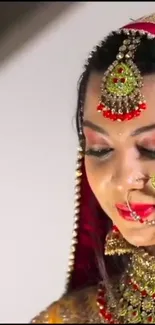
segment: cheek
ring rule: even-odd
[[[85,168],[88,181],[90,186],[93,191],[94,191],[94,189],[97,185],[98,181],[98,177],[97,174],[98,176],[97,170],[94,169],[96,168],[94,168],[90,158],[85,157]]]
[[[91,189],[100,205],[107,215],[111,216],[112,214],[111,207],[111,202],[113,202],[113,191],[111,191],[110,186],[111,182],[110,181],[111,177],[111,173],[110,172],[111,168],[107,166],[106,167],[104,166],[103,168],[103,164],[102,162],[102,166],[99,166],[95,163],[94,162],[92,158],[86,156],[85,159],[85,168],[88,181],[89,184]]]
[[[85,166],[87,178],[90,186],[95,195],[100,202],[102,197],[104,197],[104,192],[107,191],[107,184],[109,184],[109,174],[108,172],[103,165],[103,163],[95,163],[95,160],[92,158],[86,156],[85,159]]]

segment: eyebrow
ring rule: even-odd
[[[84,120],[83,122],[83,126],[86,127],[88,127],[95,131],[96,131],[105,135],[108,135],[109,136],[108,132],[104,130],[105,129],[101,127],[88,120]]]
[[[105,135],[109,136],[108,132],[102,127],[99,126],[88,120],[84,120],[83,122],[83,126],[86,127],[88,127],[95,131],[96,131]],[[149,124],[151,125],[147,125],[139,128],[135,130],[131,133],[131,136],[136,136],[142,133],[152,131],[150,130],[155,130],[155,124]]]

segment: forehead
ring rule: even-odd
[[[142,87],[141,91],[145,98],[147,107],[146,111],[142,111],[140,116],[128,121],[118,122],[120,121],[113,121],[104,117],[103,117],[102,113],[98,113],[96,108],[99,102],[101,91],[100,87],[101,85],[101,80],[103,75],[95,73],[92,73],[88,82],[85,100],[84,109],[84,119],[88,120],[102,127],[109,133],[112,135],[116,133],[121,132],[121,134],[126,133],[132,133],[136,129],[150,124],[155,123],[155,74],[149,75],[144,76],[143,82],[144,82],[143,89]]]

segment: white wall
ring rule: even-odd
[[[128,22],[130,18],[134,19],[155,10],[155,2],[149,2],[89,2],[87,3],[79,3],[79,7],[74,9],[54,24],[50,25],[32,41],[28,43],[6,63],[0,69],[0,322],[29,322],[32,317],[59,296],[64,288],[72,226],[75,155],[76,151],[76,134],[71,120],[74,116],[76,103],[76,84],[87,53],[106,33]]]

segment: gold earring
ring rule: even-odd
[[[127,242],[123,237],[116,226],[114,224],[113,227],[111,231],[107,234],[105,245],[105,249],[104,254],[107,255],[118,255],[129,254],[133,252],[133,248],[132,245]]]

